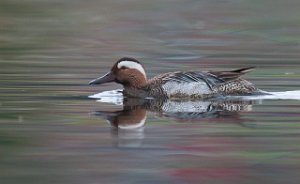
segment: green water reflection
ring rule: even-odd
[[[252,106],[252,112],[239,112],[237,116],[225,116],[192,120],[178,120],[149,113],[142,133],[117,132],[108,125],[104,119],[93,115],[94,111],[119,111],[122,107],[111,104],[101,103],[87,97],[100,91],[117,89],[122,86],[110,84],[92,88],[86,84],[94,77],[105,73],[118,58],[125,56],[131,56],[140,59],[146,67],[148,76],[174,70],[213,70],[230,69],[251,66],[258,66],[256,70],[245,77],[261,88],[268,91],[300,90],[300,54],[299,50],[300,38],[300,2],[296,0],[280,1],[276,0],[256,1],[245,0],[201,1],[142,1],[126,0],[122,1],[38,0],[1,0],[0,5],[0,172],[0,183],[158,183],[299,183],[300,159],[300,124],[299,101],[291,100],[267,100]],[[138,146],[123,146],[127,136],[133,136],[139,142]]]

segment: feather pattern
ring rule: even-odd
[[[182,98],[188,96],[198,98],[207,98],[218,94],[222,95],[243,94],[249,94],[257,91],[253,84],[247,81],[240,78],[240,76],[245,74],[253,69],[253,66],[248,68],[243,68],[235,70],[229,71],[216,71],[200,72],[196,71],[180,72],[173,72],[164,74],[156,77],[149,81],[149,88],[151,85],[151,94],[155,94],[156,88],[161,89],[159,90],[165,94],[170,98],[174,98],[178,97]]]
[[[246,67],[248,68],[243,68],[235,70],[229,71],[211,71],[207,72],[207,73],[212,75],[216,77],[217,78],[224,80],[222,81],[227,81],[234,80],[247,73],[253,70],[256,67]]]
[[[145,86],[141,89],[129,88],[125,88],[124,93],[129,96],[132,94],[135,94],[131,96],[145,96],[156,97],[163,96],[167,98],[190,98],[197,99],[215,97],[221,95],[248,95],[254,93],[259,92],[257,88],[251,83],[239,77],[254,69],[252,67],[228,71],[209,71],[203,72],[195,71],[179,72],[181,71],[167,73],[159,75],[149,80]]]
[[[218,84],[224,82],[223,80],[218,78],[214,75],[208,74],[210,73],[200,72],[196,72],[193,71],[189,72],[176,72],[164,78],[161,80],[170,82],[171,81],[179,83],[192,83],[196,82],[197,83],[201,83],[205,82],[211,90]]]

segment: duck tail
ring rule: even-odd
[[[245,67],[247,68],[243,68],[231,71],[232,72],[244,74],[252,71],[257,67]]]

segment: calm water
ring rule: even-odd
[[[256,84],[259,88],[269,91],[300,90],[300,0],[279,1],[233,0],[144,1],[126,0],[119,1],[39,0],[1,0],[0,5],[0,139],[0,179],[1,183],[141,183],[279,183],[300,183],[300,100],[274,100],[238,101],[227,103],[203,102],[196,104],[188,104],[188,111],[180,110],[168,112],[146,107],[138,102],[127,101],[124,105],[100,102],[87,97],[98,92],[121,88],[116,84],[109,84],[97,87],[87,86],[88,81],[99,75],[106,73],[114,62],[122,56],[134,56],[143,62],[150,77],[163,72],[179,70],[215,70],[230,69],[249,66],[257,66],[256,70],[245,77]],[[144,127],[131,130],[113,128],[106,120],[122,125],[121,120],[126,120],[125,125],[134,124],[146,118]],[[176,110],[171,102],[165,106]]]

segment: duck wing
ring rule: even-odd
[[[161,77],[162,80],[167,82],[168,81],[172,81],[176,82],[181,83],[200,82],[198,83],[204,82],[208,85],[210,89],[212,89],[216,86],[225,82],[229,81],[234,80],[247,73],[253,70],[256,67],[246,67],[248,68],[244,68],[228,71],[217,71],[199,72],[195,71],[183,72],[178,72],[168,73]]]
[[[172,82],[183,83],[187,83],[196,82],[201,83],[205,82],[210,89],[212,89],[218,84],[225,82],[223,79],[219,78],[215,75],[210,73],[202,72],[197,72],[191,71],[189,72],[178,72],[170,73],[162,78],[163,81],[167,82],[174,81]]]
[[[223,80],[224,81],[228,81],[236,79],[245,74],[253,70],[256,67],[246,67],[248,68],[243,68],[230,71],[209,71],[208,73],[214,76],[219,79]]]

